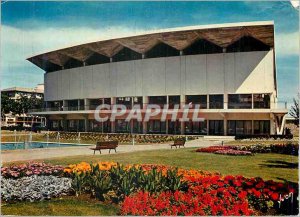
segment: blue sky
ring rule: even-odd
[[[33,87],[39,83],[43,83],[43,71],[26,60],[29,56],[71,45],[113,37],[124,36],[143,31],[165,28],[195,25],[235,22],[274,20],[275,24],[276,53],[279,100],[291,101],[297,94],[299,78],[299,64],[298,60],[299,44],[299,24],[298,11],[293,8],[289,2],[187,2],[11,2],[2,3],[1,16],[2,21],[1,42],[2,55],[1,62],[1,88],[13,86]]]

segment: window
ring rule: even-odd
[[[209,135],[224,135],[224,121],[222,120],[210,120],[209,123]]]
[[[133,133],[142,134],[143,132],[143,123],[136,120],[133,120],[133,127],[132,131]]]
[[[185,134],[192,134],[203,135],[207,135],[207,122],[205,119],[204,121],[196,122],[194,122],[190,121],[185,123]]]
[[[130,97],[119,97],[117,98],[116,99],[116,104],[125,105],[127,109],[130,109],[132,106],[132,98]]]
[[[228,108],[231,109],[251,109],[252,107],[252,95],[250,94],[229,94],[228,97]]]
[[[162,122],[159,120],[149,120],[148,125],[148,133],[150,133],[165,134],[166,132],[166,122]]]
[[[223,95],[219,94],[220,95],[209,95],[209,108],[212,109],[223,109]]]
[[[180,106],[180,96],[168,96],[169,98],[169,108],[172,109],[173,109],[175,105],[178,105],[179,106],[178,109]]]
[[[133,105],[140,105],[141,110],[143,107],[143,97],[133,97]]]
[[[161,105],[159,106],[163,107],[166,103],[167,101],[167,97],[165,96],[149,96],[149,104]]]
[[[168,134],[181,134],[181,124],[178,120],[174,121],[169,120],[168,123]]]
[[[68,100],[67,103],[67,108],[65,108],[69,111],[79,110],[78,109],[78,100]]]
[[[268,94],[254,94],[253,96],[254,104],[254,108],[270,108],[270,95]]]
[[[265,135],[270,134],[270,121],[268,120],[257,120],[259,121],[254,121],[254,134],[259,135]]]
[[[190,105],[189,106],[189,108],[195,108],[195,105],[200,105],[200,109],[206,109],[207,107],[207,95],[187,95],[186,98],[186,104]]]
[[[107,105],[111,105],[111,98],[100,98],[98,99],[90,99],[89,102],[90,106],[89,104],[89,109],[92,110],[96,109],[99,105],[105,104]]]
[[[130,133],[131,131],[130,122],[123,120],[119,119],[121,120],[116,120],[115,125],[115,129],[117,133]]]
[[[227,123],[227,134],[230,135],[248,135],[252,134],[252,121],[250,120],[237,120],[239,121],[233,120],[229,120]]]
[[[111,131],[111,123],[110,121],[100,122],[99,122],[95,120],[90,120],[89,123],[89,130],[93,132],[94,132],[110,133]]]

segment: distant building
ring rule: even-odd
[[[18,87],[14,87],[8,88],[1,90],[1,92],[9,96],[8,97],[15,100],[20,99],[21,95],[30,97],[35,96],[38,98],[43,98],[44,94],[44,84],[39,84],[34,88],[30,88]]]
[[[31,127],[34,125],[45,125],[46,119],[45,121],[45,117],[38,116],[34,115],[23,114],[19,115],[17,114],[15,115],[10,112],[10,113],[6,114],[2,114],[1,121],[1,127],[13,127],[18,126],[27,127]],[[27,96],[28,98],[35,97],[41,100],[44,96],[44,84],[39,84],[34,88],[14,87],[8,88],[1,90],[2,94],[6,94],[10,99],[16,100],[20,99],[21,96]]]
[[[109,40],[92,42],[45,53],[28,58],[28,60],[45,71],[44,79],[45,85],[45,109],[31,113],[49,117],[48,127],[53,130],[62,129],[66,131],[95,131],[109,133],[147,133],[170,134],[225,135],[241,135],[254,134],[259,135],[282,134],[285,122],[284,118],[288,111],[285,107],[280,108],[277,99],[278,94],[275,57],[274,22],[270,21],[254,22],[222,24],[166,29],[123,38],[114,38]],[[124,117],[120,117],[115,121],[97,122],[94,116],[95,108],[102,104],[123,104],[129,109],[138,104],[145,108],[149,104],[167,104],[171,110],[174,104],[179,104],[181,108],[185,105],[200,105],[200,111],[205,121],[200,122],[172,120],[168,116],[166,121],[161,121],[158,115],[146,122],[134,120],[126,122]]]

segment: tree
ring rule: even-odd
[[[4,115],[10,113],[10,112],[14,113],[15,111],[15,101],[9,98],[7,94],[1,93],[1,116],[4,117]]]
[[[295,99],[294,97],[293,102],[294,104],[292,105],[290,110],[289,113],[291,116],[295,118],[295,123],[298,127],[299,125],[299,96],[298,99]]]

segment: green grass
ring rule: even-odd
[[[105,155],[99,155],[101,154],[48,159],[43,161],[48,163],[65,165],[77,163],[84,161],[88,162],[109,161],[119,162],[124,164],[151,163],[170,165],[188,169],[198,169],[212,172],[217,171],[224,175],[228,174],[235,175],[242,175],[248,177],[261,177],[266,180],[271,179],[278,181],[288,181],[298,183],[298,157],[294,156],[277,154],[256,154],[253,156],[229,156],[195,152],[195,148],[180,148],[182,149],[146,151]],[[86,196],[80,196],[83,198],[67,197],[60,199],[55,199],[48,201],[29,203],[31,202],[21,202],[14,204],[5,204],[1,207],[3,215],[25,215],[29,216],[40,215],[57,215],[62,216],[67,215],[72,216],[86,215],[84,216],[113,215],[118,215],[118,207],[113,205],[108,205],[101,203]]]
[[[92,201],[75,198],[64,198],[60,199],[53,199],[49,201],[36,202],[30,203],[32,202],[20,202],[12,204],[2,204],[1,209],[1,215],[13,215],[34,216],[47,216],[45,215],[54,216],[96,216],[101,215],[108,216],[117,215],[118,207],[110,204],[104,204],[99,202],[95,200]]]
[[[266,180],[271,179],[279,181],[283,181],[285,180],[293,182],[298,182],[298,157],[289,155],[275,154],[256,154],[253,156],[229,156],[195,152],[196,148],[181,148],[181,149],[146,151],[142,151],[129,153],[125,153],[106,155],[101,155],[97,153],[93,155],[76,156],[59,158],[55,158],[44,160],[44,162],[55,164],[66,165],[82,162],[113,161],[125,164],[154,163],[157,164],[165,164],[187,169],[197,169],[214,172],[219,172],[224,175],[242,175],[248,177],[261,177]]]

